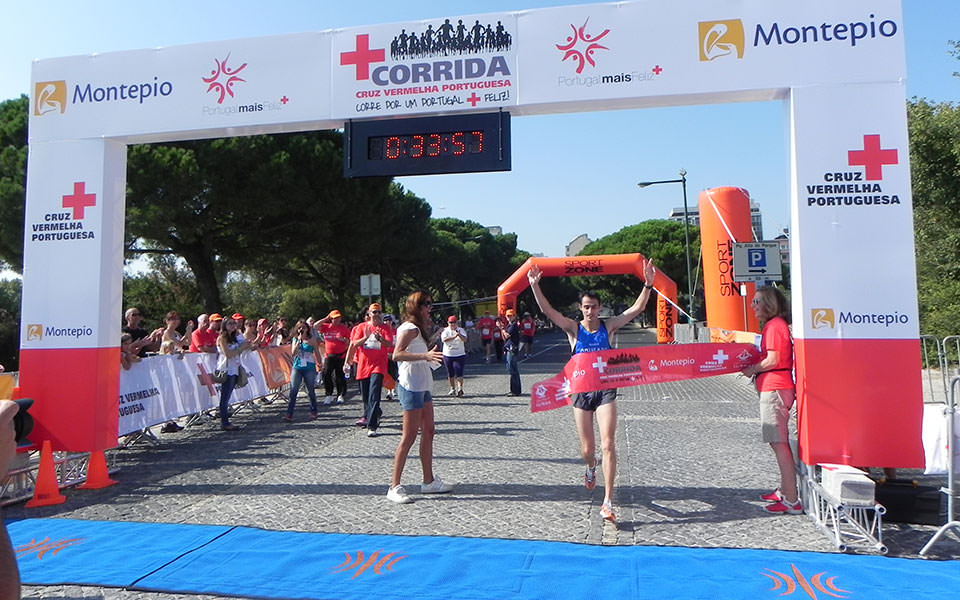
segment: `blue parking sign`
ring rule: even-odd
[[[767,267],[766,248],[753,248],[748,250],[748,263],[750,268],[759,267]]]

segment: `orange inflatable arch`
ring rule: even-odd
[[[516,308],[516,299],[529,285],[527,274],[533,265],[537,265],[546,277],[592,276],[597,275],[634,274],[643,281],[643,265],[644,257],[638,253],[628,254],[585,256],[554,258],[531,257],[498,287],[497,301],[498,313],[503,316],[508,308]],[[659,293],[657,297],[657,339],[659,343],[668,343],[674,340],[673,326],[677,319],[675,306],[677,299],[677,287],[675,282],[657,269],[653,285]]]

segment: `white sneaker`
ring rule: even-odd
[[[387,499],[395,503],[402,504],[412,503],[412,499],[407,494],[403,486],[397,484],[397,486],[389,488],[387,494]]]
[[[421,484],[421,493],[428,494],[446,493],[450,492],[454,489],[453,485],[443,482],[440,478],[435,476],[433,481],[428,484]]]
[[[451,388],[448,393],[448,396],[456,396],[457,394],[456,390],[453,388]]]
[[[329,406],[333,401],[333,397],[331,396],[326,396],[323,402],[323,405]]]
[[[343,404],[345,400],[343,395],[339,395],[338,397],[337,395],[336,402],[338,404]]]

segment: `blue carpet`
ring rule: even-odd
[[[491,539],[309,533],[258,530],[253,528],[43,519],[28,519],[8,524],[13,544],[18,550],[22,580],[28,584],[84,584],[178,593],[198,593],[267,598],[360,599],[482,600],[665,599],[710,598],[748,599],[784,597],[800,599],[859,598],[884,599],[949,597],[960,588],[960,563],[925,561],[881,557],[784,551],[661,547],[606,547],[556,542]],[[31,549],[28,544],[48,538],[47,547],[60,546],[58,552]]]

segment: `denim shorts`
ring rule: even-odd
[[[425,404],[432,402],[432,396],[430,391],[410,391],[406,389],[398,383],[396,386],[398,400],[401,406],[403,411],[416,410],[424,408]]]

